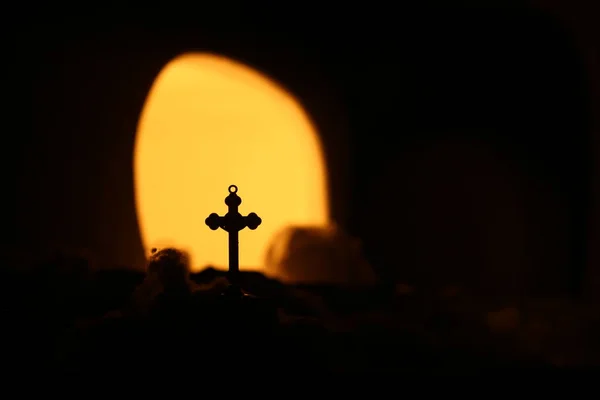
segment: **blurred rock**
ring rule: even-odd
[[[190,278],[190,271],[189,258],[187,254],[180,250],[172,248],[167,248],[158,251],[153,249],[153,253],[149,261],[145,279],[135,290],[132,296],[131,308],[128,310],[143,313],[149,309],[158,297],[164,294],[178,294],[189,295],[199,287]]]
[[[273,240],[269,248],[265,261],[267,273],[288,284],[331,284],[345,286],[370,286],[375,284],[377,280],[375,273],[363,255],[360,241],[344,232],[337,226],[333,225],[325,228],[317,227],[288,227],[278,234]]]

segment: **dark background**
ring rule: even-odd
[[[596,10],[558,3],[545,7],[515,4],[493,7],[456,6],[411,8],[379,2],[350,5],[309,1],[300,3],[227,2],[211,6],[199,3],[194,10],[165,10],[155,7],[92,10],[84,17],[71,8],[35,8],[6,37],[14,53],[8,65],[25,72],[23,81],[8,78],[7,86],[31,85],[32,112],[25,129],[7,133],[15,145],[5,148],[9,173],[16,172],[15,198],[14,227],[9,243],[12,265],[27,265],[57,249],[89,252],[101,267],[143,265],[143,253],[138,231],[133,194],[132,154],[138,116],[154,79],[167,62],[185,51],[207,51],[222,54],[257,68],[285,86],[302,102],[321,132],[330,174],[332,217],[345,228],[362,239],[369,260],[384,279],[433,284],[461,284],[483,293],[582,295],[584,282],[593,281],[591,250],[598,245],[591,236],[598,153],[595,59],[598,41],[591,28]]]

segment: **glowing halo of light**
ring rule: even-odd
[[[204,223],[206,217],[213,212],[223,215],[228,211],[222,202],[233,185],[244,202],[239,211],[245,215],[255,211],[264,221],[256,231],[244,230],[240,232],[240,269],[262,270],[264,257],[271,238],[284,227],[291,225],[325,226],[329,221],[327,182],[325,164],[317,131],[299,102],[279,85],[256,70],[227,58],[207,53],[189,53],[175,58],[164,67],[155,80],[144,105],[138,125],[134,151],[135,200],[140,233],[145,250],[149,255],[152,248],[175,246],[189,253],[193,270],[199,270],[208,265],[227,268],[227,239],[224,230],[211,231]]]

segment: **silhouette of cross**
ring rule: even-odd
[[[230,185],[228,189],[229,194],[225,199],[225,203],[228,207],[228,211],[224,216],[220,216],[216,213],[211,213],[205,220],[206,225],[212,230],[216,230],[220,228],[228,232],[229,238],[229,264],[228,277],[230,282],[234,285],[238,284],[239,270],[239,245],[238,232],[247,227],[254,231],[262,222],[261,218],[255,213],[251,213],[244,217],[239,213],[238,208],[242,201],[240,197],[236,194],[238,189],[236,185]]]

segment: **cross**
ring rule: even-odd
[[[230,185],[228,189],[229,194],[225,199],[225,203],[228,207],[228,211],[224,216],[220,216],[216,213],[212,213],[206,218],[205,222],[211,230],[217,230],[219,227],[228,232],[229,238],[229,264],[228,277],[230,282],[234,285],[238,284],[239,270],[239,247],[238,232],[247,227],[254,231],[262,222],[261,218],[255,213],[251,213],[244,217],[239,213],[238,208],[242,201],[240,197],[236,194],[238,189],[236,185]]]

